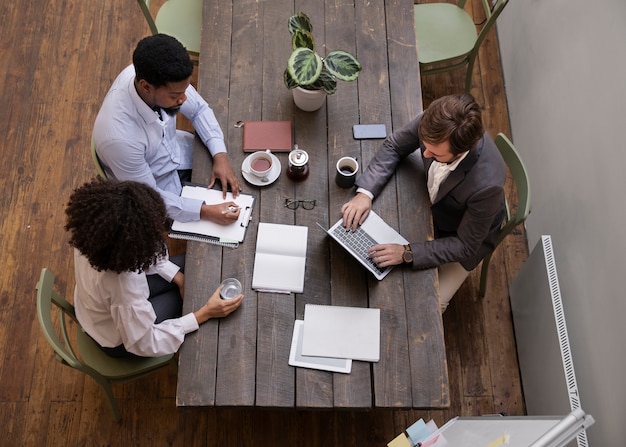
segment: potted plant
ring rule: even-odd
[[[317,110],[323,105],[326,95],[331,95],[335,93],[337,86],[337,80],[349,82],[357,79],[362,67],[358,60],[351,54],[345,51],[339,50],[332,51],[325,57],[320,56],[316,51],[311,22],[306,14],[300,12],[289,18],[288,26],[291,36],[293,50],[287,62],[287,66],[284,72],[284,80],[286,87],[293,90],[295,104],[303,110],[310,111]],[[303,103],[301,98],[303,94],[305,98],[312,96],[318,98],[314,104]]]

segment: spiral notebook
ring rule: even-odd
[[[173,238],[204,242],[235,248],[243,241],[250,221],[255,200],[254,196],[242,193],[237,198],[233,198],[232,192],[228,192],[225,200],[220,189],[209,189],[205,186],[197,185],[185,185],[182,190],[181,197],[203,200],[208,205],[234,201],[241,209],[238,220],[230,225],[222,225],[205,220],[186,222],[174,221],[168,235]]]

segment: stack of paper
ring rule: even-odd
[[[290,354],[289,365],[345,373],[351,373],[352,359],[365,361],[378,362],[380,355],[380,310],[376,309],[322,305],[306,304],[305,309],[304,321],[296,319]]]
[[[302,354],[306,356],[319,356],[377,362],[380,357],[380,309],[305,304],[304,329]]]
[[[352,359],[331,358],[327,357],[307,356],[302,356],[303,326],[305,321],[296,319],[295,323],[289,360],[289,365],[307,368],[324,370],[333,372],[350,373],[351,371]]]

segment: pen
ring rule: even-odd
[[[222,211],[222,214],[234,213],[238,211],[239,209],[239,207],[233,206],[229,206],[228,208]]]
[[[283,294],[290,294],[293,293],[287,290],[283,290],[265,289],[254,289],[258,292],[270,293]]]

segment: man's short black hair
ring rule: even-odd
[[[176,38],[163,34],[156,34],[143,39],[138,43],[133,55],[133,63],[136,73],[137,80],[143,79],[153,86],[158,88],[166,85],[171,82],[179,82],[187,80],[191,76],[193,69],[193,65],[188,53],[182,44]]]

